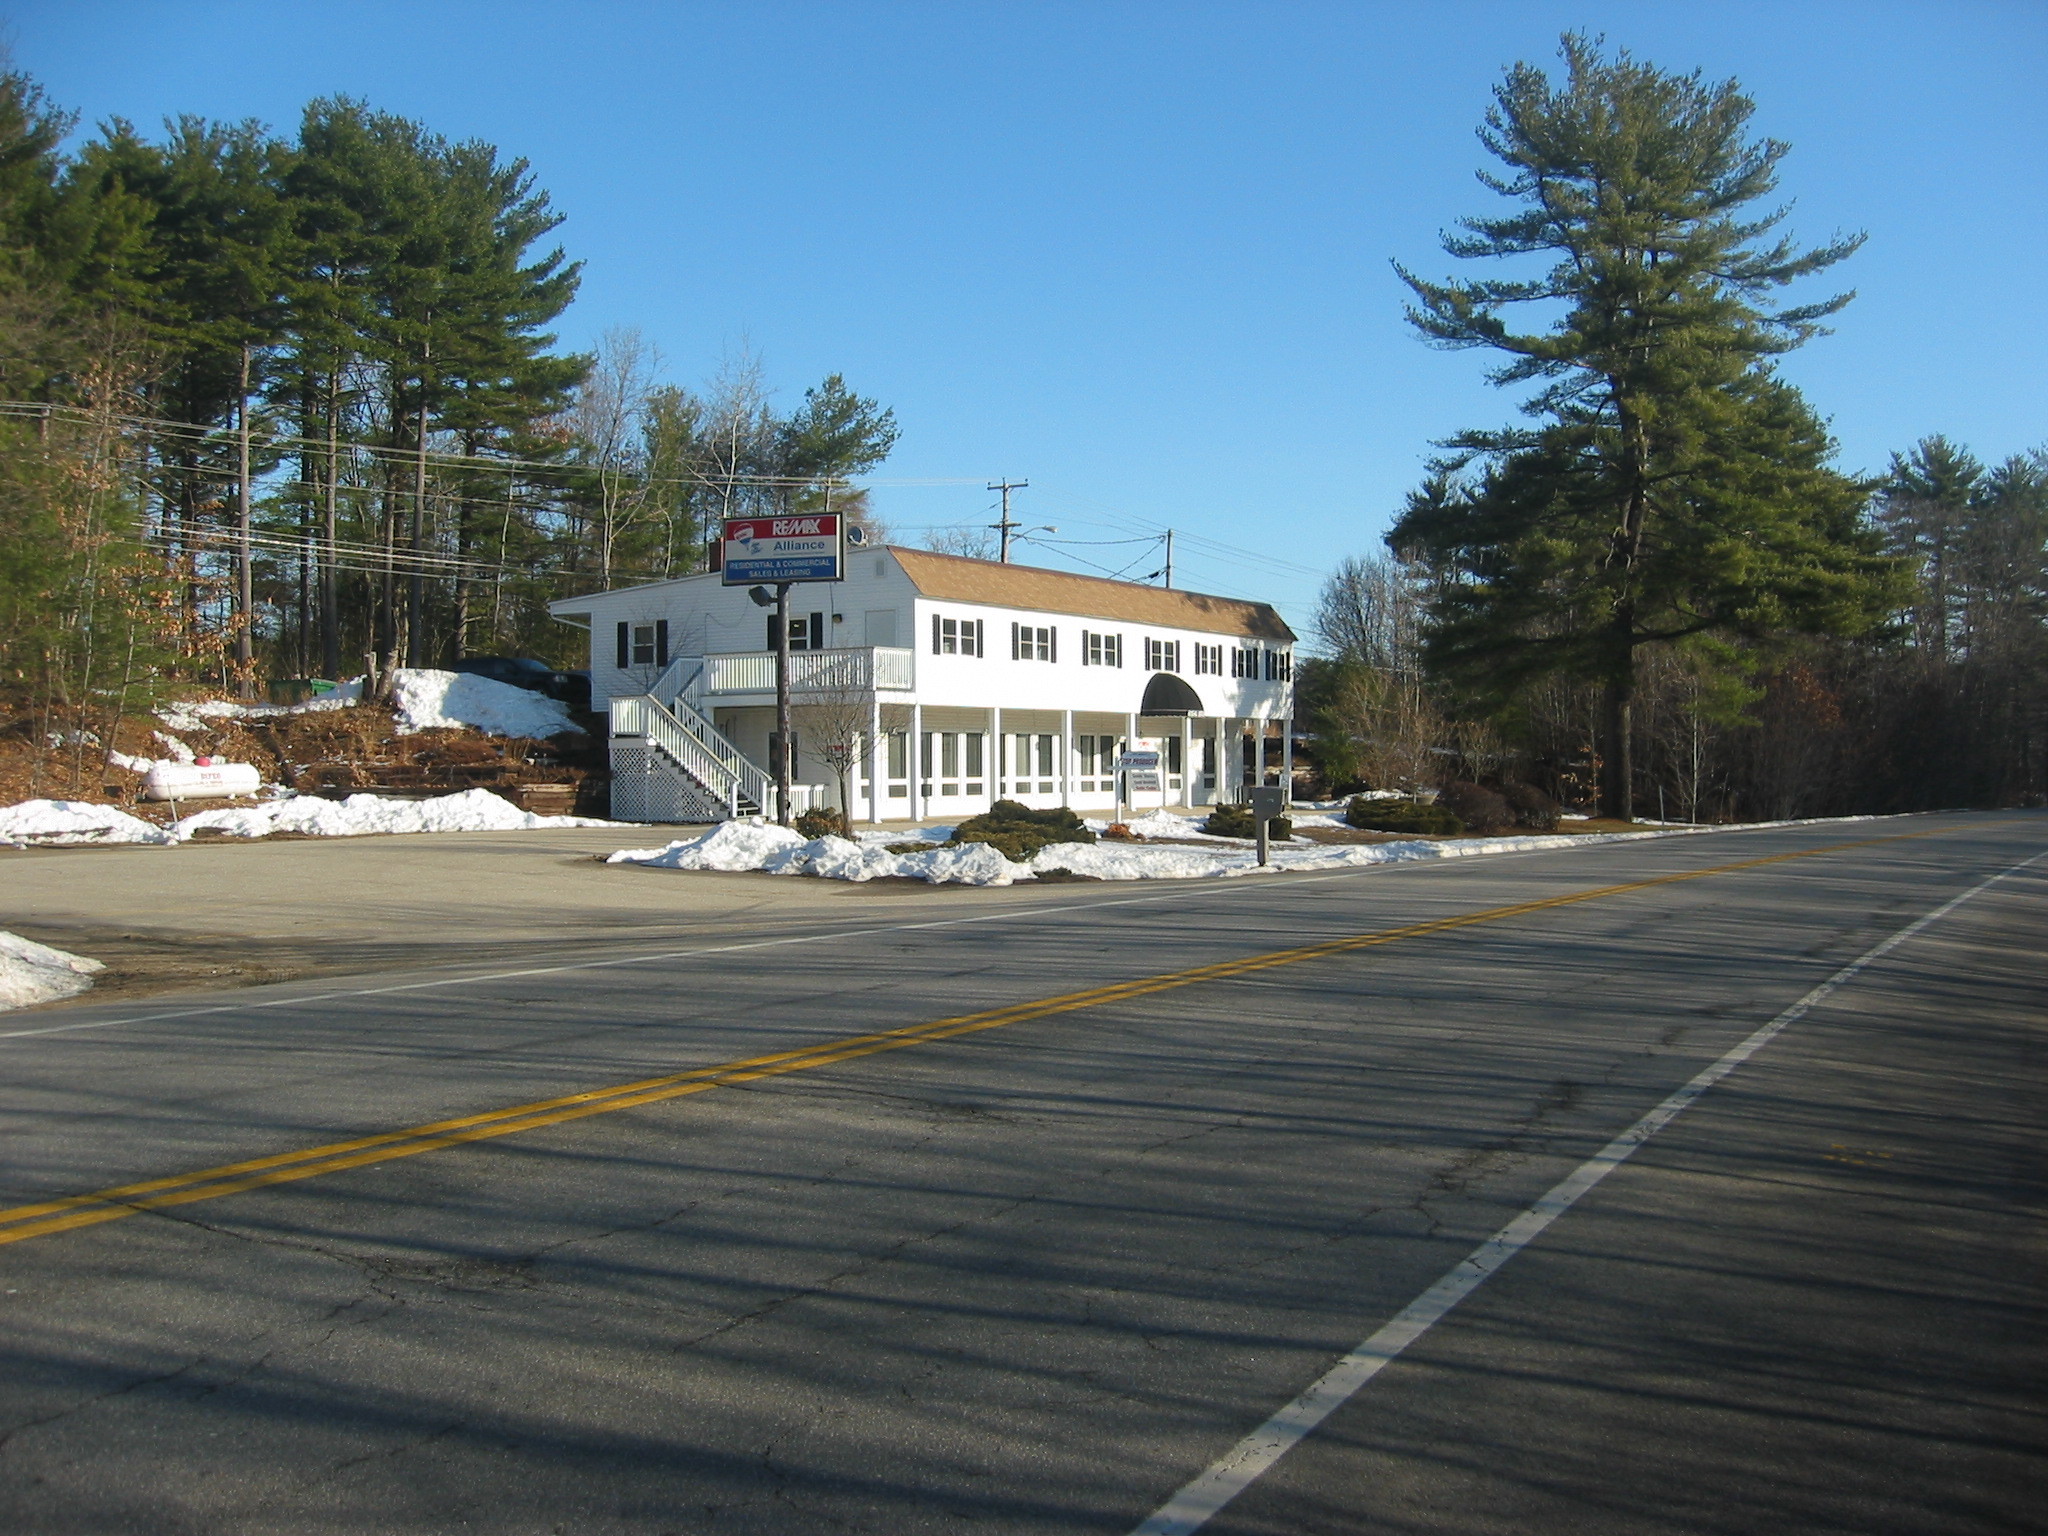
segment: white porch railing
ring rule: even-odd
[[[906,691],[914,687],[914,657],[909,648],[875,647],[792,652],[790,656],[790,685],[793,692],[837,692]],[[705,656],[702,686],[704,694],[773,693],[775,686],[775,652],[716,653]]]

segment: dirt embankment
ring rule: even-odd
[[[15,715],[0,726],[0,806],[41,797],[116,804],[146,819],[168,821],[168,808],[138,801],[143,772],[108,764],[109,747],[129,757],[159,759],[178,755],[168,736],[194,754],[254,764],[267,782],[285,784],[302,793],[337,795],[366,790],[426,796],[482,787],[501,793],[520,807],[550,814],[604,815],[605,774],[602,748],[587,734],[564,735],[548,741],[488,736],[472,730],[442,728],[401,735],[389,707],[367,704],[317,712],[253,717],[186,715],[174,729],[151,713],[123,718],[109,742],[93,734],[78,740],[53,739],[33,717]]]

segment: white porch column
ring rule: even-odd
[[[1003,711],[999,706],[991,709],[993,724],[993,736],[989,766],[992,782],[992,800],[1003,797],[1007,792],[1004,787],[1008,779],[1008,744],[1003,727]]]
[[[882,716],[878,690],[871,697],[869,733],[866,746],[869,786],[869,821],[877,824],[881,819],[881,806],[884,789],[882,781],[886,771],[886,750],[882,735]]]
[[[1072,731],[1073,715],[1072,710],[1064,710],[1061,716],[1060,754],[1058,765],[1062,808],[1071,806],[1073,749]]]
[[[1184,808],[1192,809],[1194,805],[1194,789],[1197,776],[1197,767],[1192,750],[1192,740],[1191,717],[1183,716],[1181,720],[1181,802]]]
[[[925,812],[921,783],[922,757],[922,722],[921,703],[913,702],[911,709],[910,731],[907,758],[910,819],[921,820]]]

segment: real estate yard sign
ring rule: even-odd
[[[722,534],[722,583],[727,586],[766,583],[835,581],[843,579],[844,521],[839,513],[780,517],[745,517],[725,519]]]
[[[1118,772],[1124,776],[1126,794],[1144,791],[1160,791],[1163,787],[1160,770],[1161,757],[1158,751],[1126,751],[1118,757],[1116,765]]]

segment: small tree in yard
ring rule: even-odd
[[[851,689],[826,689],[804,694],[795,711],[798,733],[813,753],[832,772],[842,831],[850,831],[852,772],[874,745],[868,741],[872,719],[870,699],[864,691]]]

